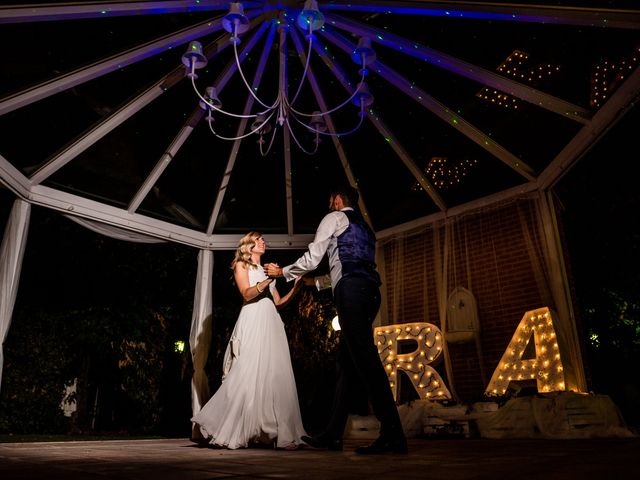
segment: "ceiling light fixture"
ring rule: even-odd
[[[206,87],[204,96],[199,91],[195,82],[198,77],[195,71],[206,66],[208,61],[202,50],[202,45],[197,41],[192,41],[182,57],[182,61],[186,68],[186,76],[190,78],[194,90],[200,99],[200,105],[207,113],[206,119],[212,133],[218,138],[235,141],[254,134],[258,135],[261,155],[266,156],[272,148],[277,131],[281,128],[287,128],[298,147],[307,154],[317,153],[321,135],[330,136],[343,136],[355,132],[362,124],[366,109],[374,100],[365,81],[368,71],[367,66],[376,60],[376,55],[368,38],[361,37],[351,59],[361,67],[359,71],[360,80],[352,95],[336,107],[324,110],[320,109],[309,113],[298,110],[295,106],[305,81],[308,77],[310,60],[315,36],[313,32],[321,28],[324,23],[324,15],[320,12],[316,0],[306,0],[303,8],[297,16],[295,25],[304,32],[308,43],[308,49],[301,79],[295,94],[291,99],[288,94],[288,78],[286,60],[286,40],[291,26],[289,20],[291,16],[284,13],[276,20],[280,44],[280,57],[278,89],[276,99],[271,103],[265,102],[256,95],[257,87],[252,88],[244,75],[238,53],[239,35],[249,30],[249,21],[240,2],[231,2],[229,11],[222,21],[223,28],[231,34],[230,41],[234,50],[235,65],[244,85],[254,101],[259,104],[259,111],[245,115],[230,112],[223,109],[215,86]],[[344,132],[329,132],[324,117],[341,109],[350,103],[360,108],[359,120],[355,128]],[[214,112],[237,118],[253,119],[249,130],[237,136],[223,136],[213,128]],[[292,120],[316,136],[313,149],[305,149],[296,136],[292,127]],[[262,74],[265,65],[258,65],[258,73]],[[270,134],[268,145],[265,149],[265,136]]]

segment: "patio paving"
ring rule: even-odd
[[[640,437],[626,438],[571,440],[512,439],[508,440],[464,439],[409,439],[409,455],[359,456],[352,450],[363,441],[351,439],[345,442],[345,452],[330,452],[306,448],[295,451],[285,451],[262,448],[243,449],[234,451],[200,447],[186,439],[173,439],[16,443],[0,443],[0,480],[115,479],[192,480],[225,479],[382,479],[487,479],[491,478],[546,479],[637,479],[640,454]]]

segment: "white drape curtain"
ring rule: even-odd
[[[7,224],[0,250],[0,389],[2,384],[3,356],[3,345],[9,329],[16,298],[21,269],[27,238],[31,208],[30,204],[18,198],[14,203]]]
[[[459,400],[455,387],[454,378],[446,335],[447,329],[447,313],[449,290],[449,277],[450,273],[449,268],[453,253],[453,222],[449,220],[434,225],[433,231],[434,245],[433,251],[434,255],[434,266],[438,311],[440,322],[440,327],[445,340],[443,346],[442,350],[449,389],[453,398]]]
[[[391,324],[401,323],[409,319],[405,320],[404,301],[405,258],[404,248],[405,240],[404,236],[400,236],[392,247],[392,256],[393,288],[390,293],[392,304],[392,311]]]
[[[394,324],[415,321],[415,305],[421,295],[424,321],[429,321],[429,299],[436,302],[437,310],[432,308],[439,320],[441,329],[446,339],[448,298],[454,288],[462,286],[473,292],[472,285],[479,291],[496,290],[500,299],[501,284],[509,282],[513,272],[510,263],[501,258],[496,246],[503,240],[507,228],[515,244],[523,243],[524,258],[529,257],[531,267],[529,275],[535,279],[540,306],[547,306],[553,310],[566,369],[566,384],[570,390],[587,391],[583,363],[570,290],[564,264],[564,256],[551,197],[544,191],[530,194],[458,216],[436,221],[417,230],[401,233],[382,242],[387,282],[385,289],[388,305],[389,322]],[[449,388],[453,396],[457,398],[450,354],[453,350],[444,342],[443,357]],[[483,346],[479,334],[475,344],[482,376],[484,367]],[[474,266],[474,258],[483,262],[483,267]],[[490,272],[477,271],[478,268],[489,268]],[[422,285],[415,289],[416,277]],[[520,316],[514,319],[514,328]]]
[[[210,347],[212,332],[212,299],[213,251],[201,250],[198,256],[198,268],[194,299],[194,306],[189,341],[193,364],[192,391],[192,412],[194,416],[198,412],[210,397],[208,378],[205,369]],[[202,438],[199,429],[193,424],[192,433],[192,438],[197,439]]]
[[[564,368],[565,382],[568,389],[583,392],[588,391],[583,365],[583,361],[567,276],[554,208],[550,194],[540,192],[535,211],[536,216],[535,221],[537,227],[539,239],[539,248],[533,248],[529,250],[531,260],[538,265],[537,270],[544,275],[543,288],[542,292],[548,297],[547,303],[554,311],[554,316],[557,338],[564,356],[562,360]]]
[[[449,286],[454,289],[463,285],[473,296],[473,287],[472,276],[473,266],[471,262],[471,250],[472,240],[470,237],[468,225],[461,221],[455,228],[456,235],[453,245],[459,245],[459,251],[458,266],[464,265],[464,276],[461,271],[460,277],[454,274],[454,283]],[[488,379],[485,367],[485,363],[480,332],[476,332],[474,338],[475,348],[483,386],[487,384]],[[454,261],[454,271],[458,269]]]
[[[385,307],[389,312],[388,324],[400,324],[413,321],[439,323],[430,317],[430,296],[433,292],[432,282],[435,283],[435,295],[437,303],[437,315],[444,336],[446,325],[449,268],[452,239],[451,235],[452,223],[448,223],[429,225],[420,231],[403,234],[382,243],[380,248],[384,250],[386,257],[389,261],[379,261],[385,264],[385,276],[387,281],[384,285],[383,293],[387,300]],[[406,288],[409,284],[416,282],[416,277],[420,285],[422,309],[422,316],[418,317],[419,312],[406,310],[407,294]],[[443,344],[443,360],[449,389],[453,397],[458,398],[455,391],[451,360],[446,342]],[[428,252],[433,252],[432,257]]]
[[[164,243],[167,241],[150,236],[130,231],[104,223],[94,221],[71,215],[64,215],[65,217],[86,228],[102,235],[121,240],[138,243]]]

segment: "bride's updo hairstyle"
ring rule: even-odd
[[[257,240],[262,237],[262,234],[258,232],[252,231],[245,235],[239,242],[236,252],[235,257],[231,264],[231,269],[235,268],[236,264],[240,262],[245,264],[247,266],[256,266],[251,260],[252,250],[256,244]]]

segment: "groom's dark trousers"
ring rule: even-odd
[[[345,428],[351,402],[350,387],[357,382],[366,388],[373,412],[381,424],[381,436],[393,436],[399,429],[402,433],[400,421],[387,376],[383,367],[373,339],[372,325],[380,306],[381,297],[378,285],[368,279],[356,276],[348,276],[340,279],[333,292],[341,329],[340,343],[338,349],[336,387],[331,417],[324,435],[328,438],[341,439]]]

